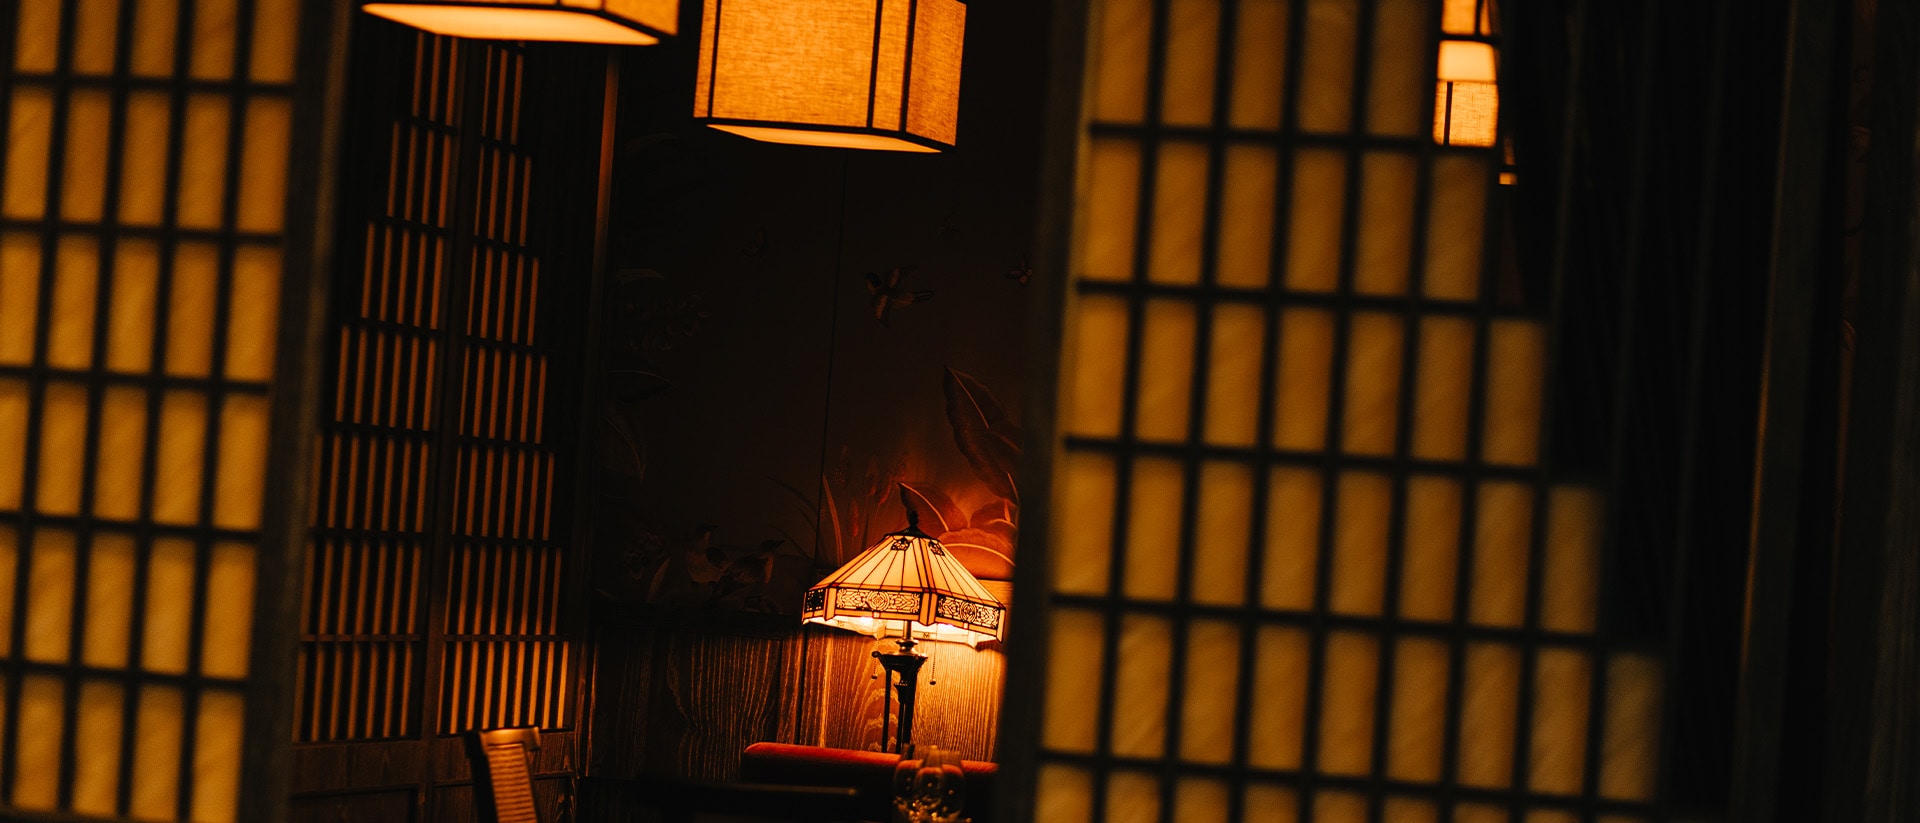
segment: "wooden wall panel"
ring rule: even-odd
[[[573,819],[571,813],[576,804],[574,782],[570,776],[535,779],[533,783],[534,806],[540,821],[565,821]],[[471,785],[459,785],[435,792],[435,800],[424,819],[431,823],[470,823],[478,819]]]
[[[416,783],[426,771],[427,747],[423,741],[404,740],[372,744],[332,744],[300,746],[295,748],[292,791],[297,796],[351,787],[399,786]]]
[[[654,634],[649,631],[623,627],[609,630],[598,627],[589,642],[595,657],[592,679],[592,716],[589,737],[588,772],[592,774],[622,776],[638,773],[649,734],[648,689],[652,670],[650,648]]]
[[[880,751],[883,738],[883,679],[872,655],[874,639],[836,630],[765,619],[746,625],[692,627],[684,616],[664,616],[648,626],[637,621],[611,621],[597,630],[589,775],[614,778],[642,774],[721,780],[737,778],[739,753],[753,742],[772,741]],[[955,644],[926,644],[931,660],[923,671],[915,724],[915,741],[957,749],[967,759],[993,759],[1005,660],[998,649],[975,650]],[[586,805],[596,815],[618,811],[617,799],[610,794]]]
[[[293,791],[297,797],[342,794],[431,780],[437,783],[455,784],[470,780],[471,773],[461,737],[445,737],[429,743],[417,740],[302,745],[295,748]],[[570,774],[577,769],[579,740],[576,732],[551,732],[540,735],[542,747],[532,755],[531,765],[535,774],[554,775]]]
[[[342,823],[359,820],[378,820],[387,823],[413,823],[418,820],[415,793],[411,786],[400,790],[361,793],[352,795],[306,798],[295,798],[291,803],[290,823]]]
[[[594,686],[593,754],[589,774],[618,777],[644,773],[722,780],[737,777],[739,752],[749,743],[778,738],[789,644],[781,637],[660,627],[615,627],[603,630]]]
[[[693,777],[721,779],[737,777],[739,751],[749,742],[770,738],[777,728],[779,687],[784,668],[784,644],[775,639],[677,633],[669,635],[665,648],[663,675],[654,705],[656,747],[651,751],[650,766],[663,767],[661,756],[669,753],[657,744],[672,740],[671,763]]]
[[[798,650],[799,666],[787,676],[792,683],[794,728],[783,732],[782,742],[880,751],[883,740],[891,740],[898,710],[897,698],[889,706],[884,694],[886,677],[870,653],[878,646],[872,638],[822,627],[797,628],[789,646]],[[951,643],[929,643],[920,647],[930,658],[922,673],[915,714],[914,739],[917,745],[937,745],[958,750],[967,759],[992,760],[1004,669],[1003,653],[993,648],[977,650]]]

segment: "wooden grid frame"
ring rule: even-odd
[[[571,377],[554,359],[579,341],[553,325],[563,288],[544,275],[548,247],[539,205],[552,196],[536,99],[538,61],[519,45],[448,39],[363,19],[364,28],[395,65],[369,66],[368,76],[392,71],[413,79],[390,98],[367,103],[364,153],[382,166],[358,203],[359,225],[343,226],[358,253],[334,295],[334,357],[315,469],[313,547],[308,563],[296,741],[314,743],[447,737],[474,728],[532,725],[547,730],[571,728],[577,710],[579,565],[556,508],[571,440],[556,435]]]
[[[267,465],[301,465],[300,450],[286,448],[306,426],[307,337],[318,211],[331,167],[327,99],[339,18],[325,5],[281,0],[18,0],[0,5],[0,134],[6,135],[0,171],[0,323],[8,328],[0,364],[0,512],[5,732],[0,732],[0,804],[11,818],[276,819],[286,787],[284,737],[259,731],[285,721],[285,644],[278,632],[290,530],[299,500],[267,479]]]
[[[1052,500],[1040,515],[1050,569],[1027,578],[1015,610],[1038,640],[1016,640],[1005,717],[1039,753],[1005,758],[1038,782],[1011,792],[1019,819],[1102,820],[1122,810],[1166,821],[1191,813],[1253,820],[1284,803],[1283,820],[1665,820],[1675,808],[1670,759],[1676,743],[1672,729],[1678,704],[1667,673],[1688,646],[1676,590],[1629,579],[1646,572],[1683,579],[1688,556],[1621,559],[1622,536],[1614,533],[1629,417],[1620,405],[1635,393],[1632,285],[1625,286],[1613,412],[1567,422],[1601,423],[1602,459],[1557,469],[1544,456],[1578,432],[1555,433],[1557,397],[1536,397],[1523,460],[1491,441],[1521,417],[1498,417],[1515,374],[1500,365],[1514,350],[1500,329],[1529,328],[1534,392],[1553,385],[1563,346],[1564,260],[1524,283],[1502,267],[1501,171],[1512,161],[1493,147],[1436,146],[1429,132],[1375,128],[1381,67],[1404,74],[1376,38],[1409,3],[1098,0],[1061,9],[1056,61],[1087,70],[1061,73],[1053,98],[1080,101],[1080,115],[1052,124],[1050,187],[1073,195],[1043,211],[1041,237],[1074,237],[1052,257],[1065,280],[1066,327],[1050,332],[1064,365],[1038,370],[1036,386],[1060,388],[1059,406],[1035,415]],[[1415,780],[1397,774],[1395,667],[1419,643],[1445,648],[1438,776]],[[1405,597],[1424,583],[1406,568],[1419,483],[1460,488],[1449,614],[1435,618],[1406,613]],[[1427,323],[1471,327],[1461,446],[1441,456],[1420,447]],[[1379,210],[1367,192],[1374,157],[1411,161],[1414,172],[1403,275],[1389,288],[1359,260]],[[1275,766],[1250,755],[1276,728],[1256,710],[1273,683],[1256,675],[1263,638],[1285,632],[1303,640],[1295,762]],[[1535,721],[1554,695],[1539,684],[1571,660],[1584,696],[1573,785],[1532,786]],[[1500,780],[1473,779],[1465,742],[1485,725],[1467,720],[1462,683],[1485,675],[1477,649],[1498,649],[1514,658]],[[1289,403],[1287,340],[1307,316],[1328,325],[1322,429],[1304,446],[1275,433]],[[1384,485],[1375,605],[1357,608],[1330,587],[1357,558],[1344,536],[1342,483],[1357,477]],[[1254,282],[1233,275],[1226,246],[1247,205],[1232,192],[1249,178],[1231,159],[1250,150],[1272,153],[1270,199],[1269,268]],[[1264,600],[1262,563],[1275,557],[1267,530],[1312,510],[1311,601],[1293,607]],[[1489,621],[1473,548],[1501,523],[1480,510],[1523,524],[1505,599],[1519,619]],[[1580,626],[1557,626],[1568,533],[1551,526],[1566,496],[1586,496],[1582,582],[1593,613]],[[1371,444],[1348,431],[1369,367],[1388,365],[1392,420]],[[1438,227],[1461,210],[1440,198],[1450,164],[1479,168],[1476,233],[1447,239]],[[1356,699],[1366,732],[1360,766],[1324,762],[1323,725]],[[1242,116],[1244,64],[1285,79],[1271,123]],[[1243,475],[1232,561],[1213,549],[1221,488],[1210,476]],[[1475,265],[1472,291],[1434,290],[1434,259],[1467,248]],[[1285,47],[1272,67],[1237,52],[1235,37],[1277,21]],[[1449,30],[1440,1],[1423,3],[1425,55],[1444,37],[1498,40],[1488,26]],[[1312,151],[1340,158],[1330,196],[1299,198]],[[1299,241],[1324,243],[1332,277],[1310,281],[1289,270]],[[1310,507],[1269,504],[1281,474],[1316,478]],[[1361,698],[1342,693],[1327,671],[1356,662],[1368,671]],[[1239,408],[1221,404],[1220,376],[1259,386]],[[1431,61],[1411,88],[1428,90],[1416,127],[1432,122],[1436,74]],[[1220,327],[1254,327],[1255,348],[1221,348]],[[1231,733],[1214,751],[1186,745],[1196,725]],[[1621,777],[1616,742],[1636,737],[1632,780]],[[1644,135],[1622,150],[1635,174],[1646,174]],[[1230,707],[1226,719],[1194,711],[1193,693]],[[1579,47],[1586,4],[1576,2],[1569,40]],[[1290,235],[1317,210],[1327,231]],[[1517,509],[1484,493],[1495,486],[1518,494]],[[1621,604],[1661,612],[1664,619],[1622,614]],[[1397,328],[1385,347],[1364,326]],[[1193,259],[1171,265],[1168,239]],[[1636,82],[1654,76],[1644,54]],[[1699,416],[1697,393],[1682,412]],[[1146,522],[1151,541],[1131,537]],[[1242,425],[1252,436],[1220,436]]]

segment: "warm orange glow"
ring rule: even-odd
[[[1496,144],[1499,95],[1497,80],[1497,51],[1492,45],[1478,41],[1442,40],[1439,49],[1433,134],[1435,142],[1445,145],[1490,147]]]
[[[1489,35],[1494,33],[1493,20],[1495,15],[1492,0],[1445,0],[1442,15],[1442,30],[1449,34],[1474,34]]]
[[[808,590],[803,601],[802,620],[882,637],[908,635],[919,639],[964,642],[971,646],[1001,638],[1004,628],[1005,607],[937,540],[926,535],[911,523],[907,529],[889,534]]]
[[[841,614],[831,618],[811,619],[810,622],[833,626],[877,638],[901,637],[903,621]],[[924,624],[912,622],[904,624],[910,626],[912,637],[918,640],[930,640],[961,643],[974,645],[993,638],[979,633],[942,624]]]
[[[694,110],[697,119],[770,124],[763,127],[709,124],[754,139],[778,142],[882,150],[934,151],[955,144],[966,7],[960,0],[730,0],[705,0]],[[894,133],[905,139],[874,139],[808,127],[855,129],[883,138]]]
[[[895,137],[875,134],[717,124],[710,124],[713,128],[766,142],[875,150],[937,153],[939,149]]]
[[[1495,145],[1498,118],[1499,94],[1497,85],[1492,83],[1460,82],[1452,83],[1442,82],[1437,84],[1434,140],[1444,145],[1487,147]]]
[[[1491,45],[1483,42],[1456,40],[1447,40],[1440,43],[1437,79],[1444,81],[1465,81],[1492,82],[1496,80],[1496,53]]]
[[[534,9],[493,7],[486,5],[422,5],[402,3],[371,3],[361,7],[368,13],[438,34],[475,39],[504,39],[638,45],[653,45],[660,40],[651,34],[604,17],[571,8]]]

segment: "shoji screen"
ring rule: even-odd
[[[1554,421],[1547,395],[1557,344],[1551,301],[1516,299],[1503,252],[1497,14],[1472,0],[1094,0],[1090,24],[1048,540],[1044,675],[1034,819],[1048,821],[1618,821],[1654,818],[1666,648],[1598,632],[1609,498],[1604,478],[1559,471],[1542,458]]]
[[[562,77],[551,55],[513,44],[436,37],[385,22],[363,18],[355,83],[366,92],[347,128],[367,176],[349,186],[340,265],[333,302],[321,427],[313,483],[312,542],[307,561],[295,741],[318,744],[441,739],[468,729],[531,725],[550,731],[572,727],[578,671],[579,570],[564,528],[567,432],[582,337],[565,317],[585,313],[586,265],[554,269],[551,218],[594,206],[594,189],[570,188],[552,135],[576,131],[596,157],[600,132],[540,90]],[[398,756],[421,771],[389,774],[384,783],[457,781],[415,752]],[[551,748],[570,751],[571,741],[560,737]],[[308,782],[309,791],[346,788]]]
[[[256,735],[257,725],[274,725],[284,681],[271,652],[284,626],[254,621],[275,614],[285,518],[294,509],[293,488],[269,483],[270,457],[287,458],[286,404],[305,405],[298,351],[288,360],[279,340],[299,338],[307,283],[314,209],[288,192],[309,198],[322,161],[289,153],[316,143],[295,133],[319,123],[295,80],[297,51],[329,51],[330,28],[301,29],[303,6],[294,0],[22,0],[0,5],[0,289],[0,803],[5,816],[208,821],[265,815],[282,802],[270,764],[284,764],[284,743]]]

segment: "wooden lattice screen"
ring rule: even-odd
[[[566,384],[554,366],[557,347],[578,342],[554,324],[556,307],[539,206],[547,185],[533,91],[539,62],[517,45],[442,38],[362,20],[374,44],[357,52],[406,80],[361,108],[362,156],[374,161],[349,237],[333,309],[332,365],[313,481],[313,544],[308,560],[295,739],[304,742],[359,741],[445,736],[467,729],[527,725],[557,730],[573,723],[578,625],[566,605],[579,577],[560,522],[562,470],[572,464],[556,441],[558,397]]]
[[[1097,0],[1091,6],[1067,290],[1044,595],[1025,601],[1047,620],[1038,703],[1035,820],[1503,821],[1639,821],[1665,817],[1660,772],[1671,657],[1664,642],[1606,630],[1611,482],[1606,475],[1552,464],[1549,441],[1607,434],[1560,432],[1548,390],[1560,349],[1558,304],[1516,280],[1506,256],[1504,127],[1498,86],[1499,14],[1484,0]]]
[[[22,0],[0,3],[0,474],[0,815],[10,819],[232,820],[271,817],[284,803],[284,736],[258,732],[284,722],[286,640],[279,619],[296,491],[273,481],[272,468],[297,460],[306,353],[301,349],[310,283],[317,181],[331,166],[315,124],[323,122],[312,58],[328,55],[334,33],[317,7],[290,0]]]

